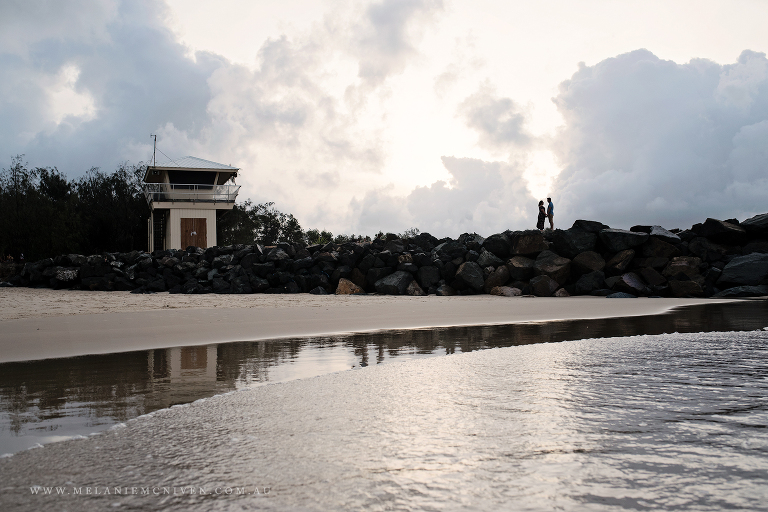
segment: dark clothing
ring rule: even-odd
[[[542,230],[544,229],[544,225],[546,217],[547,217],[546,212],[543,205],[542,204],[539,208],[538,218],[537,225],[537,229]]]

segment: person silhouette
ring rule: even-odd
[[[552,201],[551,198],[547,198],[548,203],[547,214],[551,230],[554,230],[553,215],[554,217],[554,206]]]
[[[543,232],[546,215],[546,214],[543,201],[539,201],[538,206],[539,211],[538,214],[538,218],[536,228]]]

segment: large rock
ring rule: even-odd
[[[439,240],[435,237],[428,233],[420,233],[410,240],[412,243],[424,251],[431,252],[433,248],[439,244]]]
[[[504,265],[500,265],[486,280],[483,286],[483,290],[487,293],[490,293],[490,290],[495,287],[500,287],[504,285],[509,281],[510,277],[508,268]]]
[[[611,276],[623,274],[632,261],[635,255],[635,251],[632,249],[628,249],[618,253],[605,264],[605,274]]]
[[[755,240],[743,246],[742,253],[743,255],[754,253],[768,253],[768,240]]]
[[[570,265],[571,261],[567,258],[562,257],[549,250],[546,250],[540,253],[534,264],[534,274],[538,276],[543,275],[549,276],[560,285],[564,285],[570,276]]]
[[[662,274],[665,278],[669,279],[681,273],[686,275],[688,278],[693,279],[700,275],[700,267],[701,261],[699,257],[682,256],[673,258],[663,270]]]
[[[669,282],[669,288],[673,297],[700,297],[704,295],[702,287],[696,281],[685,281],[673,280]]]
[[[436,295],[439,296],[452,296],[456,295],[456,290],[450,286],[446,284],[443,284],[438,287],[436,291]]]
[[[507,261],[506,265],[508,269],[510,278],[514,281],[528,281],[534,274],[534,268],[535,260],[522,256],[514,256]]]
[[[365,290],[361,287],[349,280],[344,278],[341,278],[336,289],[335,294],[337,295],[360,294],[365,294]]]
[[[622,274],[618,281],[613,286],[613,290],[629,293],[636,295],[642,295],[647,294],[647,286],[638,275],[632,272]]]
[[[717,282],[719,289],[738,286],[765,284],[763,281],[768,277],[768,254],[758,253],[753,253],[747,255],[735,257],[724,267],[721,275]]]
[[[411,296],[423,296],[427,295],[414,279],[408,286],[406,290],[405,294]]]
[[[514,297],[522,295],[522,291],[518,288],[506,286],[493,287],[489,292],[492,295],[507,297]]]
[[[729,251],[729,248],[723,245],[715,243],[704,237],[696,237],[687,245],[690,252],[704,261],[711,262],[722,260]]]
[[[710,218],[707,218],[698,231],[699,236],[703,236],[715,242],[719,243],[735,245],[741,245],[747,240],[747,234],[745,228],[728,222]]]
[[[375,289],[375,283],[381,279],[393,273],[394,269],[387,267],[383,267],[381,268],[372,268],[367,272],[366,279],[366,285],[370,291],[370,289]]]
[[[599,232],[600,239],[609,251],[616,253],[639,246],[646,242],[649,238],[649,234],[640,232],[634,232],[626,230],[616,229],[605,229]]]
[[[531,279],[530,284],[532,294],[541,297],[550,297],[559,287],[558,282],[546,275],[539,275]]]
[[[596,221],[584,220],[576,220],[573,225],[571,229],[576,229],[590,233],[599,234],[601,230],[609,229],[609,226]]]
[[[680,250],[675,245],[654,237],[651,237],[642,247],[640,254],[644,257],[648,258],[651,257],[662,257],[669,258],[681,256]]]
[[[602,256],[598,253],[593,251],[588,251],[577,255],[571,262],[572,267],[572,272],[576,275],[581,275],[596,271],[603,271],[606,263]]]
[[[680,237],[659,225],[647,226],[640,225],[631,227],[629,231],[648,233],[651,237],[664,241],[671,244],[677,244],[682,241]]]
[[[713,295],[714,298],[756,297],[768,296],[768,285],[761,285],[757,286],[741,286],[729,288]]]
[[[435,247],[432,252],[433,256],[438,258],[444,262],[448,262],[464,255],[467,251],[466,246],[457,241],[450,241],[441,244]]]
[[[593,291],[605,288],[605,274],[601,271],[594,271],[589,273],[588,273],[581,276],[575,285],[575,292],[579,295],[589,295]]]
[[[763,213],[750,218],[740,223],[740,226],[745,229],[749,233],[755,233],[759,234],[764,233],[768,233],[768,213]]]
[[[497,267],[503,265],[504,261],[488,250],[483,249],[479,256],[477,260],[478,265],[482,268],[489,267],[487,266]]]
[[[482,248],[498,257],[498,258],[505,259],[509,257],[512,244],[510,238],[504,233],[498,233],[485,238],[482,244]]]
[[[460,265],[456,272],[454,281],[451,285],[456,289],[461,290],[469,288],[475,291],[479,291],[483,289],[484,282],[483,277],[483,271],[477,263],[473,262],[465,262]]]
[[[666,283],[666,279],[657,271],[650,267],[641,268],[638,273],[643,279],[648,284],[655,287],[662,286]]]
[[[375,282],[375,288],[377,293],[391,295],[404,295],[409,285],[413,280],[413,276],[409,273],[404,271],[397,271]]]
[[[541,252],[548,249],[548,245],[544,239],[543,234],[538,230],[527,230],[523,231],[506,232],[511,242],[511,255],[524,255],[533,256],[537,255]]]
[[[577,229],[562,230],[557,229],[551,234],[552,248],[554,251],[562,256],[573,259],[578,255],[585,252],[594,250],[597,239],[597,234]]]
[[[392,240],[387,242],[384,247],[384,250],[388,251],[391,253],[398,253],[396,254],[402,253],[405,249],[405,243],[402,239]]]
[[[438,268],[434,266],[424,266],[418,269],[416,274],[416,278],[420,285],[424,289],[428,289],[438,283],[440,279],[440,272]]]

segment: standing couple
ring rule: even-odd
[[[554,228],[553,219],[554,206],[552,202],[551,198],[547,198],[548,206],[546,210],[545,210],[543,201],[540,201],[538,206],[539,208],[537,227],[540,231],[544,230],[545,219],[548,218],[551,230],[555,229]]]

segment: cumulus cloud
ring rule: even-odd
[[[463,232],[479,232],[485,236],[509,229],[519,229],[534,228],[537,211],[535,199],[530,195],[522,175],[522,169],[505,162],[487,162],[480,159],[448,157],[444,156],[441,161],[451,177],[449,181],[438,181],[428,186],[418,187],[405,197],[394,196],[385,189],[367,193],[362,200],[353,202],[352,214],[357,221],[357,231],[374,233],[380,230],[403,230],[409,227],[415,227],[439,237],[455,236]]]
[[[525,146],[531,142],[531,138],[525,127],[527,114],[525,109],[509,98],[499,98],[494,89],[486,84],[479,91],[465,99],[459,106],[459,113],[465,120],[467,126],[477,131],[479,138],[478,142],[481,147],[493,151],[508,152],[511,148]]]
[[[651,223],[674,227],[686,227],[707,217],[744,218],[765,211],[765,199],[768,195],[768,155],[765,148],[768,141],[768,65],[765,54],[745,50],[734,64],[722,65],[700,58],[681,65],[660,59],[647,50],[637,50],[590,66],[582,65],[572,78],[562,83],[554,101],[565,122],[552,147],[564,169],[557,180],[555,194],[559,217],[567,219],[586,218],[598,220],[616,227],[628,227],[637,223]]]

